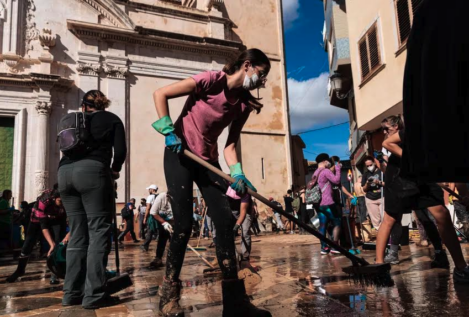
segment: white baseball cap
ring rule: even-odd
[[[148,189],[158,190],[158,186],[157,186],[153,184],[151,185],[145,189],[149,190]]]

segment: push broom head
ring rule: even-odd
[[[391,266],[388,262],[384,264],[355,265],[343,268],[343,272],[347,273],[353,280],[356,284],[360,284],[362,286],[368,286],[389,287],[393,286],[394,282],[390,274]]]
[[[133,285],[132,281],[128,273],[124,273],[122,274],[114,277],[107,280],[106,287],[106,291],[110,294],[114,294],[129,287]]]

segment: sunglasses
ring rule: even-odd
[[[259,77],[262,79],[266,78],[268,74],[269,73],[261,70],[259,70],[256,66],[255,69],[257,69],[259,73]]]

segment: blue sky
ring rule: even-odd
[[[318,0],[282,0],[284,8],[286,54],[292,133],[297,133],[303,131],[320,128],[348,121],[348,113],[344,110],[330,106],[327,91],[329,71],[327,54],[323,48],[322,32],[324,23],[323,1]],[[332,128],[304,134],[300,134],[307,147],[304,152],[305,158],[309,160],[314,160],[317,154],[324,152],[346,159],[348,148],[349,126],[346,124]]]

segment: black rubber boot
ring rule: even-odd
[[[434,268],[440,268],[449,269],[449,261],[446,252],[443,250],[439,251],[441,252],[435,252],[435,254],[434,258],[431,263],[431,267]]]
[[[14,283],[17,279],[25,274],[25,270],[29,257],[30,256],[25,256],[27,257],[20,257],[19,259],[18,266],[15,272],[5,280],[9,283]]]
[[[271,313],[266,310],[263,310],[256,307],[251,303],[245,289],[244,281],[237,279],[235,280],[226,280],[222,281],[223,305],[223,317],[272,317]]]
[[[182,288],[181,281],[168,281],[165,276],[163,281],[163,285],[160,287],[159,292],[160,299],[159,306],[159,311],[160,315],[167,317],[184,317],[184,311],[179,304],[181,289]]]
[[[150,268],[156,269],[157,268],[163,267],[164,265],[164,264],[161,258],[158,258],[156,256],[152,262],[150,262]]]

